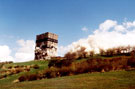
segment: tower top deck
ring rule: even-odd
[[[47,33],[43,33],[36,36],[36,40],[44,39],[45,38],[49,38],[57,40],[58,39],[58,35],[54,34],[55,33],[45,32]]]

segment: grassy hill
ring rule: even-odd
[[[129,71],[120,71],[110,72],[98,73],[100,72],[94,73],[88,73],[76,75],[62,77],[47,79],[38,80],[34,81],[28,81],[16,83],[13,83],[13,81],[17,79],[20,75],[27,73],[34,73],[38,71],[40,71],[46,68],[47,68],[48,62],[49,61],[31,61],[29,62],[19,63],[5,64],[4,67],[6,71],[9,66],[24,65],[32,65],[36,64],[39,65],[39,69],[35,69],[31,68],[32,69],[28,72],[23,72],[9,76],[3,79],[0,79],[0,89],[135,89],[135,70]],[[1,68],[0,70],[1,72]]]

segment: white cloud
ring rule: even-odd
[[[100,24],[99,26],[99,30],[106,31],[113,27],[117,24],[117,21],[110,20],[106,20],[106,21]]]
[[[87,32],[88,30],[88,28],[86,27],[84,27],[80,30]]]
[[[120,32],[125,32],[126,30],[126,28],[125,27],[121,25],[118,25],[114,27],[115,31]]]
[[[58,55],[63,56],[66,52],[71,51],[73,51],[72,52],[77,50],[80,49],[81,46],[86,47],[86,51],[95,50],[97,52],[98,52],[100,47],[101,48],[105,49],[120,46],[129,46],[127,45],[135,46],[135,21],[131,22],[124,22],[120,24],[119,25],[117,21],[109,20],[107,20],[105,21],[99,25],[98,29],[95,29],[93,33],[86,38],[84,38],[72,43],[72,44],[65,46],[59,46],[58,49]],[[17,43],[19,46],[15,54],[14,61],[13,58],[11,55],[11,50],[7,45],[1,46],[0,47],[0,61],[11,61],[11,60],[16,62],[20,62],[29,61],[34,59],[34,55],[35,43],[33,40],[18,40]],[[83,31],[84,29],[84,31],[89,30],[85,27],[84,27]]]
[[[6,45],[2,45],[4,46],[0,46],[0,62],[9,61],[14,61],[12,56],[11,55],[11,49]]]
[[[18,40],[17,42],[20,47],[15,54],[15,60],[16,62],[20,62],[29,61],[34,59],[34,54],[35,46],[35,42],[32,40],[25,40],[27,41],[22,40]]]
[[[99,51],[99,47],[100,48],[106,49],[119,46],[129,46],[127,45],[135,46],[135,21],[131,22],[125,22],[121,24],[118,24],[117,21],[109,20],[107,20],[105,21],[99,25],[99,28],[94,31],[93,34],[89,35],[87,38],[78,40],[79,41],[74,42],[71,44],[67,46],[63,47],[61,47],[61,53],[63,53],[58,55],[62,55],[69,51],[75,51],[77,50],[82,46],[87,48],[86,51],[95,50],[97,52]]]
[[[68,51],[69,51],[70,46],[65,47],[63,46],[58,46],[58,56],[62,56]]]

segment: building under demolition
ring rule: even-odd
[[[57,55],[57,51],[58,39],[58,35],[48,32],[46,33],[44,33],[36,36],[36,40],[35,55],[35,60],[48,60],[52,58],[50,57],[55,57]]]

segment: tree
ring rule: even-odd
[[[93,49],[91,52],[90,50],[90,56],[93,57],[95,53]]]
[[[99,48],[100,54],[101,56],[105,55],[105,50],[100,48],[100,50]]]
[[[69,52],[65,54],[64,57],[69,60],[76,59],[77,59],[77,55],[74,51],[73,53]]]

